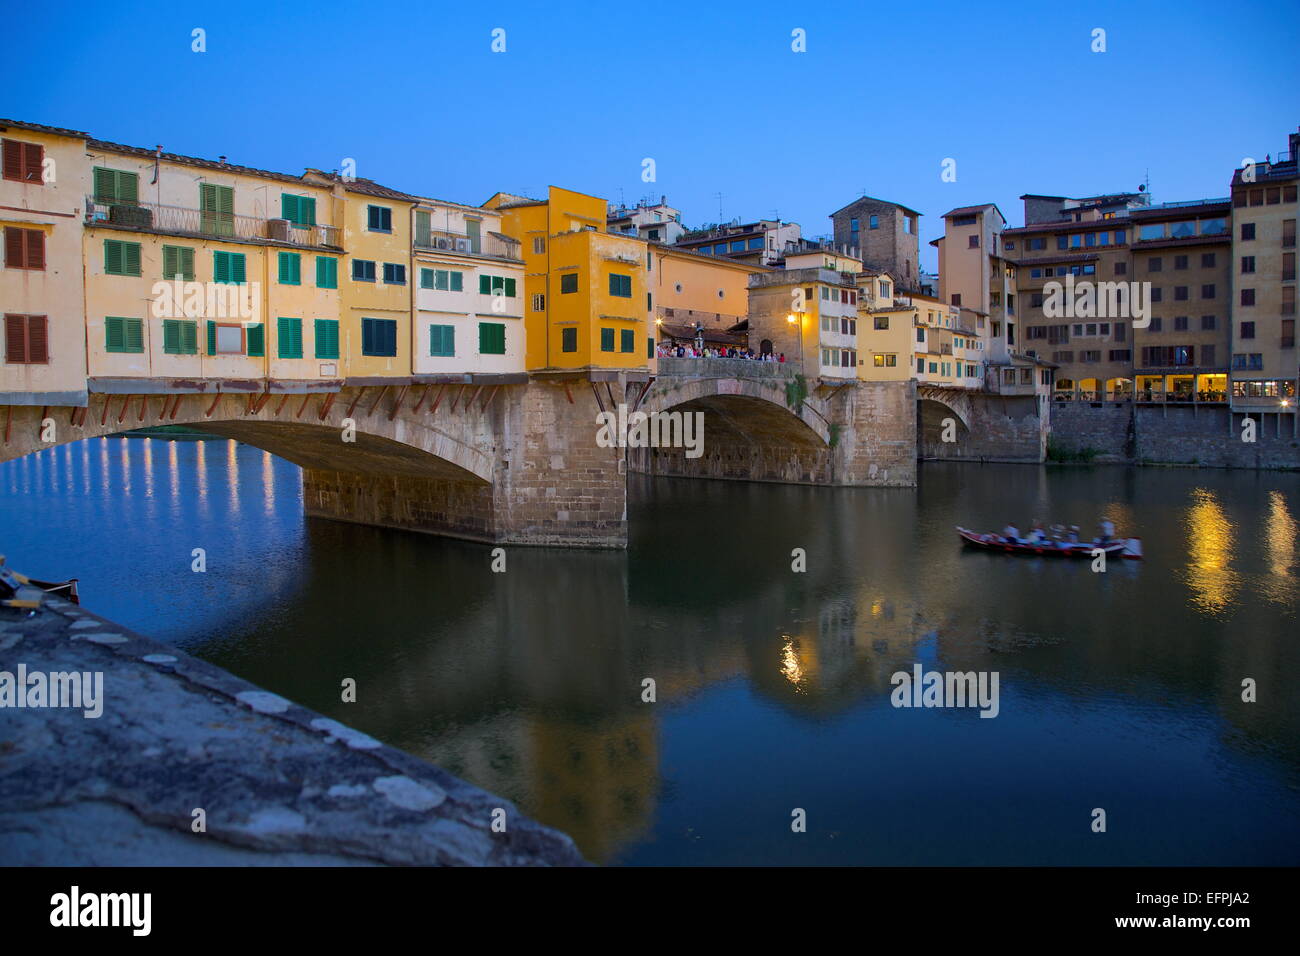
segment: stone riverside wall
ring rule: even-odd
[[[1103,403],[1065,402],[1052,405],[1052,444],[1068,451],[1091,450],[1126,461],[1239,468],[1300,468],[1300,438],[1294,434],[1294,415],[1252,414],[1256,424],[1256,442],[1241,441],[1243,414],[1223,407],[1145,406],[1128,403]]]
[[[1003,396],[978,393],[971,395],[962,395],[956,403],[961,407],[957,411],[935,399],[921,400],[918,415],[918,452],[922,458],[973,461],[1041,462],[1045,456],[1048,431],[1040,417],[1035,396]],[[944,424],[949,417],[955,420],[954,441],[943,442]]]
[[[250,684],[170,646],[144,638],[61,600],[52,600],[31,619],[0,608],[0,671],[103,672],[102,716],[87,719],[80,708],[0,709],[0,865],[580,865],[584,862],[570,838],[526,818],[511,803],[456,778],[434,766]],[[195,807],[206,813],[206,833],[192,832]],[[493,813],[505,811],[505,832],[493,832]]]

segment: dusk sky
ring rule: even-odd
[[[550,183],[620,201],[666,195],[690,226],[719,220],[744,219],[778,216],[801,223],[805,236],[829,233],[828,214],[864,192],[920,210],[923,247],[930,269],[942,214],[954,206],[995,201],[1013,226],[1022,224],[1021,193],[1080,195],[1136,189],[1148,176],[1155,202],[1226,196],[1232,171],[1244,158],[1279,153],[1300,120],[1295,74],[1300,4],[1250,3],[930,4],[605,3],[587,8],[556,3],[410,4],[379,2],[152,4],[121,0],[110,17],[94,16],[79,4],[28,5],[11,9],[0,46],[23,62],[45,64],[29,82],[0,91],[0,116],[84,130],[98,138],[286,172],[356,161],[356,174],[423,195],[479,205],[497,190],[541,195]],[[957,182],[941,182],[941,163],[955,158]],[[194,28],[206,30],[207,52],[191,52]],[[1106,52],[1091,52],[1093,28],[1105,29]],[[794,29],[806,30],[807,53],[791,51]],[[641,181],[644,158],[655,160],[657,181]],[[506,52],[490,50],[495,28],[505,29]]]

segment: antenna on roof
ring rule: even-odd
[[[723,223],[723,207],[722,203],[723,195],[721,192],[716,193],[716,197],[719,203],[719,215],[718,219],[719,223]]]

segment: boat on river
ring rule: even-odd
[[[60,597],[74,604],[79,604],[78,579],[74,578],[63,582],[51,582],[35,579],[19,573],[6,566],[4,556],[0,554],[0,606],[25,610],[31,610],[40,606],[42,592]]]
[[[957,526],[956,531],[967,546],[1000,553],[1044,557],[1077,558],[1089,559],[1095,557],[1094,552],[1100,548],[1107,557],[1117,557],[1134,560],[1142,559],[1142,547],[1140,538],[1115,539],[1104,546],[1095,542],[1066,542],[1050,540],[1040,544],[1023,539],[1011,541],[998,534],[977,532]]]

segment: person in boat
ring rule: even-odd
[[[1020,534],[1018,529],[1011,521],[1003,530],[1002,534],[1003,540],[1009,543],[1020,543]]]
[[[1099,533],[1098,544],[1105,546],[1114,542],[1115,527],[1113,523],[1108,519],[1103,518],[1099,524]]]
[[[1032,525],[1028,540],[1032,544],[1039,546],[1045,545],[1049,542],[1046,534],[1044,531],[1041,521],[1035,520]]]
[[[1066,536],[1065,540],[1068,545],[1071,545],[1079,543],[1079,526],[1071,525]]]

